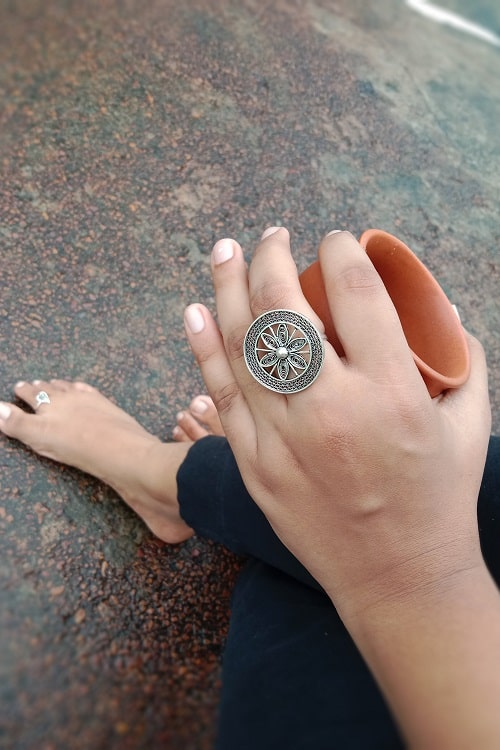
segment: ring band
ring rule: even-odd
[[[250,326],[246,334],[243,347],[245,361],[248,369],[254,378],[268,389],[285,394],[299,392],[310,386],[318,376],[324,361],[324,345],[322,336],[308,318],[294,311],[280,309],[266,312],[257,318]]]
[[[36,404],[35,409],[37,409],[40,405],[44,404],[48,404],[52,403],[48,395],[45,391],[40,391],[36,396]]]

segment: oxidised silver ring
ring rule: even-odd
[[[324,347],[323,338],[314,325],[305,316],[290,310],[272,310],[261,315],[251,324],[246,334],[243,347],[246,365],[255,379],[268,389],[285,394],[299,392],[310,386],[318,376],[324,361]]]
[[[36,404],[35,409],[37,409],[40,405],[44,404],[48,404],[52,403],[48,395],[45,391],[40,391],[36,396],[35,400]]]

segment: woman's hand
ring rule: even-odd
[[[212,264],[220,332],[206,308],[195,304],[186,311],[187,334],[250,494],[265,513],[279,537],[324,586],[345,618],[350,610],[369,607],[382,598],[406,596],[414,589],[429,587],[461,570],[482,564],[477,531],[476,502],[485,459],[490,423],[485,360],[479,343],[469,336],[472,361],[472,374],[466,386],[432,401],[415,365],[390,297],[363,249],[348,232],[334,233],[323,240],[319,253],[332,316],[346,356],[341,359],[327,343],[325,363],[316,381],[304,391],[286,396],[267,390],[250,375],[243,358],[243,338],[253,320],[267,310],[289,308],[306,316],[322,331],[322,325],[302,294],[290,249],[288,232],[282,228],[262,238],[247,272],[240,246],[232,240],[221,240],[213,249]]]

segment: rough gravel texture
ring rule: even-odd
[[[499,186],[499,122],[498,51],[487,44],[434,25],[395,0],[374,3],[321,0],[266,3],[258,0],[125,0],[25,0],[21,3],[0,0],[0,342],[0,399],[9,400],[16,380],[59,376],[86,379],[111,396],[157,435],[168,437],[177,413],[202,386],[182,331],[182,310],[189,301],[213,302],[207,256],[215,239],[235,236],[249,252],[264,227],[280,222],[289,227],[299,268],[311,263],[321,236],[334,227],[360,231],[374,225],[399,235],[424,260],[459,307],[465,325],[482,339],[489,358],[495,430],[500,427]],[[0,438],[0,631],[0,746],[9,750],[204,750],[212,747],[220,677],[220,658],[228,622],[229,596],[241,561],[214,544],[197,538],[174,548],[158,542],[108,488],[81,474],[37,458],[19,445]],[[500,27],[499,11],[479,3],[476,20]]]

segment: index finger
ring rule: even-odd
[[[403,376],[409,378],[421,387],[422,381],[415,364],[395,307],[379,275],[365,251],[349,232],[338,232],[324,238],[319,249],[319,258],[329,306],[336,332],[344,350],[347,362],[365,373],[378,379],[396,379],[400,381]]]

